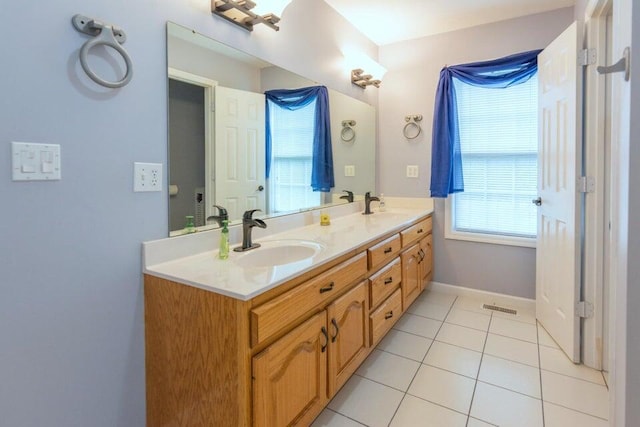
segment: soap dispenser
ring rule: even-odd
[[[222,226],[220,238],[219,254],[219,258],[223,260],[227,259],[229,255],[229,239],[228,220],[222,220]]]
[[[386,210],[386,203],[384,198],[384,194],[381,193],[379,199],[379,212],[385,212]]]

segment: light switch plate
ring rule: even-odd
[[[419,170],[417,165],[407,165],[406,170],[406,177],[411,178],[418,178],[419,174]]]
[[[156,163],[146,163],[134,162],[134,192],[157,192],[162,191],[162,164]]]
[[[345,169],[344,175],[346,176],[344,177],[354,177],[355,175],[355,165],[345,165],[344,169]]]
[[[49,144],[16,142],[11,142],[12,156],[12,177],[13,181],[49,181],[61,179],[61,149],[59,144]]]

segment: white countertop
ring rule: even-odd
[[[143,243],[143,269],[144,273],[243,300],[248,300],[326,262],[342,256],[354,248],[368,243],[394,230],[402,228],[433,211],[432,199],[406,199],[386,198],[388,207],[385,212],[377,212],[377,208],[372,215],[362,216],[361,202],[322,210],[331,214],[331,226],[319,226],[319,211],[315,211],[302,220],[294,215],[266,220],[268,226],[265,230],[253,228],[253,241],[268,246],[270,241],[297,240],[311,241],[321,244],[323,249],[311,258],[287,264],[268,267],[243,267],[237,264],[243,256],[261,248],[242,253],[231,251],[227,260],[219,260],[218,255],[219,229],[178,237]],[[242,231],[235,227],[231,234],[232,248],[236,246]],[[286,225],[296,224],[301,221],[313,222],[307,225],[286,229]],[[273,223],[273,233],[267,232]]]

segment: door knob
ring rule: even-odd
[[[258,191],[262,191],[264,190],[264,186],[260,185],[259,185],[257,189]]]
[[[541,206],[542,202],[541,196],[537,198],[532,200],[532,203],[536,205],[537,206]]]

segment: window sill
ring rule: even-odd
[[[500,245],[536,248],[536,238],[525,238],[502,235],[503,236],[497,235],[476,233],[453,231],[447,228],[445,231],[445,239],[452,240],[458,240]]]

